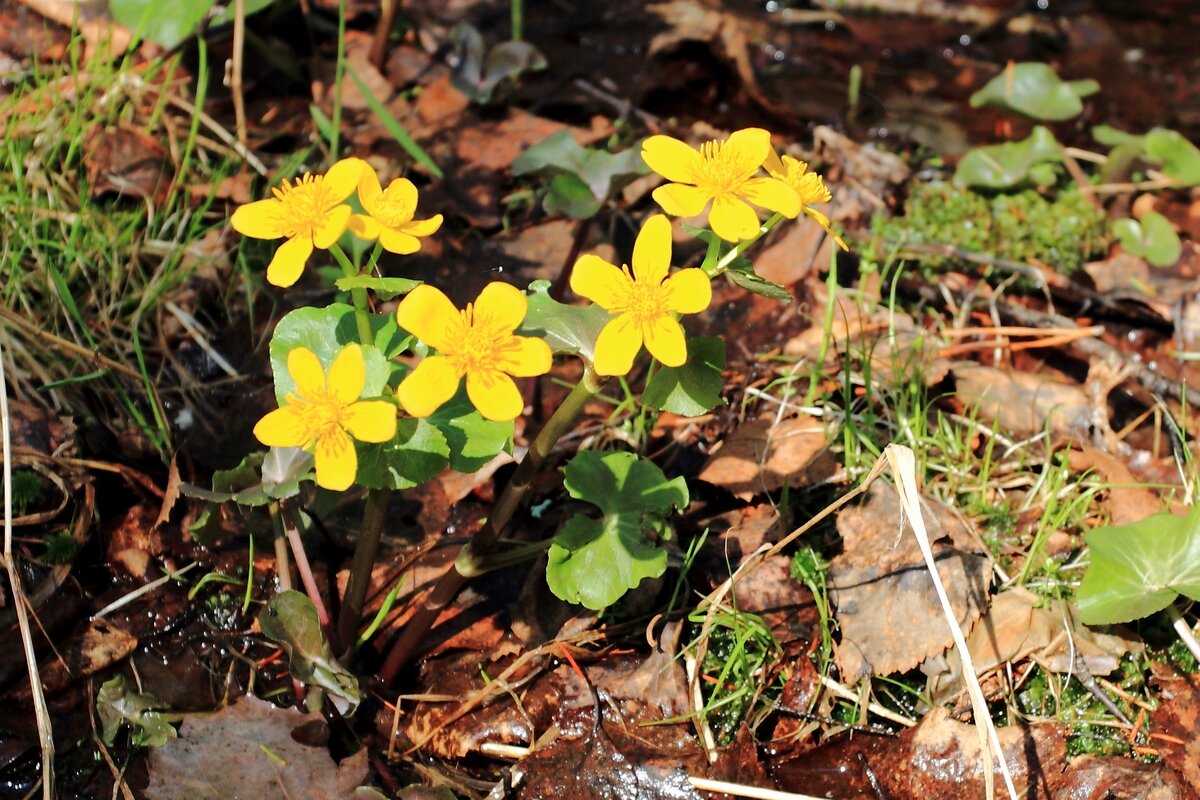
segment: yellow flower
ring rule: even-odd
[[[333,245],[346,229],[352,209],[344,201],[354,192],[366,163],[358,158],[349,158],[336,162],[325,175],[306,174],[294,183],[284,179],[281,186],[272,190],[274,197],[240,206],[231,217],[231,225],[238,232],[249,237],[263,239],[288,238],[276,252],[267,269],[267,280],[276,286],[287,287],[295,283],[314,248],[326,249]]]
[[[528,303],[523,292],[508,284],[494,281],[485,287],[475,302],[461,311],[437,288],[424,283],[411,291],[399,305],[397,315],[398,325],[438,351],[437,355],[426,356],[402,382],[396,391],[401,404],[414,418],[428,416],[453,397],[464,375],[468,396],[483,417],[495,421],[510,421],[523,413],[524,401],[511,376],[528,377],[544,374],[550,369],[552,358],[550,347],[542,339],[513,335],[514,331],[525,317]]]
[[[651,355],[670,368],[680,366],[686,362],[686,344],[683,329],[673,314],[697,313],[708,307],[712,296],[710,280],[703,270],[692,268],[680,270],[668,277],[671,255],[670,221],[660,214],[647,219],[635,242],[631,267],[618,268],[595,255],[584,255],[575,264],[571,278],[571,289],[617,316],[602,329],[595,346],[594,370],[600,375],[626,375],[644,342]]]
[[[648,166],[671,182],[656,189],[652,196],[669,215],[689,217],[699,214],[711,200],[709,223],[714,233],[725,241],[735,242],[756,237],[760,227],[759,218],[750,203],[793,218],[800,213],[800,205],[794,193],[783,181],[773,177],[755,177],[771,149],[769,131],[757,128],[747,128],[733,133],[725,141],[708,141],[697,150],[674,138],[663,135],[650,136],[643,144],[642,155]]]
[[[843,250],[850,250],[843,239],[833,230],[828,217],[812,208],[810,204],[830,202],[832,197],[820,173],[808,172],[808,163],[786,155],[780,158],[772,148],[764,165],[769,173],[787,183],[796,193],[800,202],[802,212],[816,220]]]
[[[359,401],[365,385],[365,364],[359,344],[350,344],[341,350],[326,374],[317,356],[307,348],[299,347],[288,352],[287,368],[297,388],[286,396],[286,404],[264,416],[255,426],[254,435],[265,445],[273,447],[300,447],[314,453],[317,484],[331,490],[344,490],[353,483],[357,470],[357,457],[352,437],[360,441],[376,443],[389,441],[396,433],[397,408],[391,403],[381,400]]]
[[[363,171],[358,187],[358,197],[366,213],[352,215],[348,227],[360,238],[371,240],[378,239],[384,249],[393,253],[405,255],[419,251],[421,243],[418,237],[430,236],[439,229],[443,220],[442,214],[438,214],[426,220],[414,220],[418,197],[417,189],[407,178],[394,179],[384,191],[375,172],[368,168]]]

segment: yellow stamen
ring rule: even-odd
[[[302,235],[311,237],[324,221],[331,210],[342,203],[344,199],[334,193],[321,175],[307,174],[293,183],[285,179],[281,186],[272,190],[275,197],[282,205],[280,210],[286,237],[291,238]]]

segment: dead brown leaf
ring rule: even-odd
[[[1084,390],[1078,386],[1054,382],[1041,375],[1023,372],[1007,371],[974,363],[956,362],[950,369],[956,383],[958,396],[968,409],[976,409],[980,421],[989,426],[997,426],[1010,435],[1023,438],[1035,435],[1047,429],[1058,436],[1085,442],[1092,440],[1092,429],[1097,423],[1097,410],[1093,409]]]
[[[209,715],[190,716],[183,722],[177,738],[151,750],[148,761],[150,777],[145,796],[150,800],[224,800],[239,797],[261,800],[293,800],[297,798],[349,798],[367,775],[367,748],[336,764],[325,749],[303,745],[294,737],[297,730],[320,718],[281,708],[248,695],[234,704]]]
[[[611,134],[611,124],[599,117],[595,118],[590,129],[583,129],[531,114],[518,108],[512,108],[506,118],[497,122],[488,121],[461,130],[455,143],[455,153],[460,159],[477,167],[492,171],[507,169],[516,158],[529,147],[564,129],[569,129],[578,144],[587,145]]]
[[[819,421],[807,417],[787,418],[776,424],[772,416],[743,422],[708,459],[698,477],[707,482],[724,488],[744,500],[779,490],[786,484],[793,488],[815,484],[828,479],[837,472],[837,465],[829,451],[825,432]]]
[[[171,183],[169,155],[162,144],[156,139],[129,127],[105,127],[97,124],[86,133],[83,145],[83,159],[89,181],[89,192],[93,197],[112,192],[122,195],[149,199],[161,204],[168,195]]]
[[[782,646],[796,641],[807,643],[812,640],[819,622],[819,616],[810,591],[799,582],[792,578],[790,572],[791,558],[784,555],[777,555],[762,562],[735,584],[733,590],[735,606],[741,611],[760,615],[768,625],[776,641]]]
[[[842,511],[837,518],[837,528],[843,539],[844,552],[833,559],[829,572],[829,585],[842,638],[835,653],[842,680],[850,685],[867,676],[906,671],[946,649],[953,640],[917,542],[906,526],[901,529],[902,509],[895,489],[879,480],[872,485],[865,503]],[[924,509],[934,557],[956,618],[964,631],[968,633],[987,606],[991,561],[978,537],[959,516],[938,501],[925,498]]]
[[[1200,796],[1200,737],[1195,736],[1200,727],[1200,689],[1194,681],[1175,674],[1160,679],[1163,701],[1151,716],[1152,730],[1166,735],[1154,740],[1154,746],[1165,763],[1177,771],[1196,796]]]
[[[967,639],[968,648],[978,677],[982,677],[998,667],[1030,658],[1052,672],[1063,674],[1075,671],[1073,653],[1078,652],[1092,675],[1105,676],[1117,670],[1121,656],[1131,652],[1140,652],[1143,646],[1140,641],[1117,633],[1103,633],[1080,624],[1064,601],[1057,600],[1044,607],[1038,607],[1042,600],[1026,589],[1019,587],[999,593],[993,598],[989,611],[975,626]],[[929,693],[935,703],[950,701],[963,689],[961,661],[955,651],[927,660],[922,669],[929,677]]]
[[[1108,486],[1101,501],[1109,513],[1110,524],[1119,526],[1141,521],[1147,517],[1164,510],[1162,500],[1150,489],[1136,478],[1123,460],[1102,450],[1084,444],[1080,450],[1070,450],[1069,465],[1072,470],[1080,473],[1091,468]]]

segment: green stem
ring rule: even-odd
[[[733,262],[752,245],[768,233],[784,218],[782,214],[774,213],[768,220],[761,225],[757,234],[751,238],[741,241],[722,257],[708,273],[710,278],[714,278],[726,271]]]
[[[363,288],[356,288],[351,290],[351,294],[355,311],[360,343],[365,346],[373,346],[373,331],[371,326],[367,290]],[[341,266],[346,277],[355,277],[360,273],[339,245],[335,242],[330,248],[331,253]]]
[[[339,613],[335,649],[336,653],[348,653],[355,644],[364,606],[365,598],[382,534],[383,524],[391,493],[388,489],[373,489],[368,492],[359,535],[355,548],[345,593]]]
[[[338,158],[341,119],[342,115],[342,91],[346,62],[345,53],[347,0],[338,0],[338,34],[336,54],[334,92],[331,125],[332,129],[330,142],[331,156],[336,162]]]
[[[487,556],[505,530],[532,487],[535,478],[556,444],[569,430],[575,419],[589,400],[599,392],[602,382],[588,367],[581,379],[546,422],[495,503],[486,522],[460,551],[452,568],[442,575],[430,596],[409,621],[399,639],[389,653],[380,674],[384,682],[392,682],[404,666],[411,661],[441,611],[450,603],[469,577],[479,574],[487,568]]]

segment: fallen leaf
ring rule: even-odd
[[[1154,738],[1154,746],[1163,761],[1178,772],[1180,776],[1196,794],[1200,797],[1200,737],[1195,736],[1200,727],[1200,690],[1192,677],[1179,675],[1172,672],[1168,675],[1159,677],[1163,700],[1151,716],[1151,730],[1166,735]]]
[[[1085,392],[1079,386],[1053,382],[1038,374],[1006,371],[978,364],[959,362],[949,368],[956,382],[958,396],[967,408],[973,410],[979,420],[989,426],[998,427],[1010,436],[1021,437],[1033,436],[1047,429],[1062,437],[1086,442],[1092,440],[1092,430],[1098,420]]]
[[[1093,470],[1107,487],[1100,501],[1109,513],[1109,524],[1116,526],[1134,523],[1165,510],[1161,498],[1133,475],[1128,465],[1121,458],[1085,444],[1078,450],[1071,450],[1069,454],[1069,465],[1072,471],[1081,473],[1089,469]]]
[[[213,714],[186,717],[180,729],[179,737],[151,750],[148,760],[150,779],[144,795],[150,800],[225,800],[238,797],[259,800],[292,800],[296,798],[348,798],[367,775],[367,748],[336,764],[325,749],[303,745],[294,738],[294,732],[319,718],[291,709],[283,709],[249,695]]]
[[[828,582],[842,636],[834,655],[844,683],[852,684],[864,677],[906,671],[949,647],[953,640],[921,552],[907,525],[901,528],[902,512],[895,488],[878,481],[872,485],[865,503],[840,511],[836,524],[845,550],[831,562]],[[977,535],[952,510],[933,499],[924,498],[924,511],[935,561],[955,615],[964,632],[969,632],[987,606],[991,561]]]
[[[698,477],[711,484],[722,487],[744,500],[779,490],[785,485],[796,488],[815,484],[828,479],[837,472],[837,465],[829,451],[824,429],[820,422],[807,417],[787,418],[776,424],[772,416],[743,422],[708,459]]]
[[[168,197],[171,182],[169,157],[163,145],[155,138],[125,126],[108,128],[96,124],[85,136],[83,146],[83,159],[88,178],[89,194],[94,197],[112,192],[121,195],[148,199],[160,204]]]
[[[505,170],[524,150],[563,129],[569,129],[578,144],[587,145],[607,136],[611,131],[611,126],[606,122],[597,118],[591,129],[578,128],[532,114],[514,107],[505,119],[495,122],[484,122],[461,131],[455,143],[455,153],[460,159],[477,167],[489,170]]]
[[[1071,653],[1078,652],[1093,675],[1104,676],[1117,670],[1122,656],[1130,652],[1140,652],[1144,647],[1139,641],[1119,633],[1104,633],[1081,624],[1064,601],[1055,599],[1046,607],[1038,607],[1044,600],[1021,586],[995,595],[988,611],[973,628],[966,641],[977,676],[982,677],[998,667],[1031,659],[1052,672],[1067,674],[1076,670]],[[929,678],[928,685],[930,696],[935,703],[949,702],[964,689],[961,660],[955,650],[923,663],[922,670]]]
[[[778,555],[764,561],[735,584],[733,591],[735,607],[741,611],[760,615],[769,627],[776,641],[782,646],[797,641],[809,643],[816,634],[819,617],[811,592],[798,581],[792,578],[790,571],[791,560],[789,556]]]

